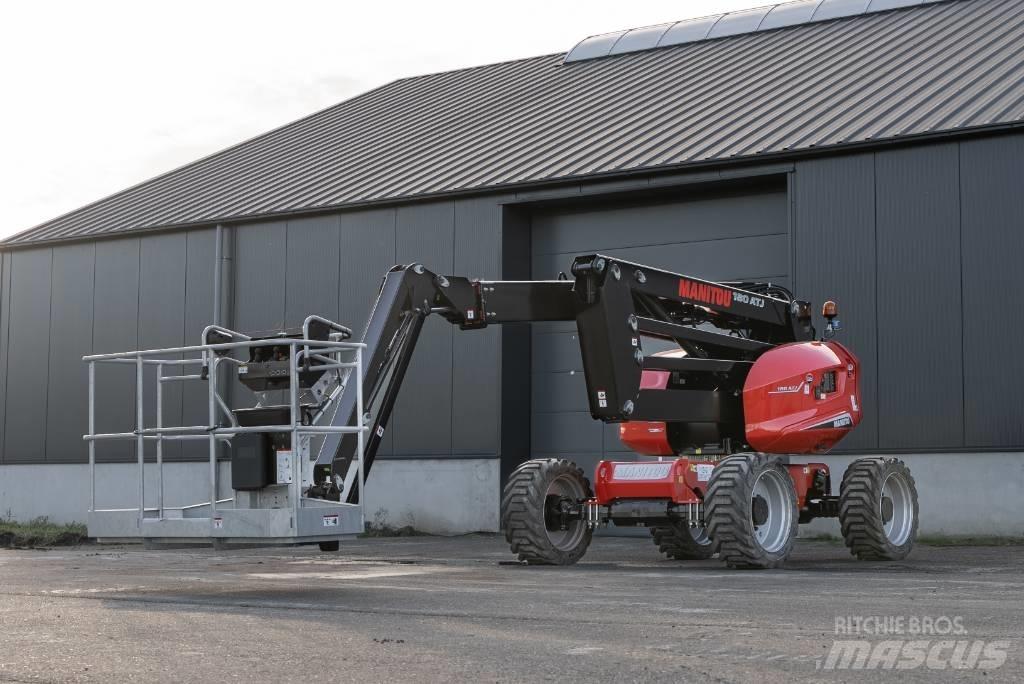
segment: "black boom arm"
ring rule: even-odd
[[[737,392],[752,362],[764,351],[782,343],[813,338],[809,303],[794,300],[783,288],[763,283],[715,283],[599,255],[584,255],[573,260],[571,280],[541,281],[482,281],[435,274],[418,264],[394,267],[386,274],[364,334],[363,376],[364,408],[370,430],[363,452],[364,474],[370,471],[426,317],[434,313],[465,330],[512,322],[577,321],[591,415],[603,421],[647,420],[723,424],[740,420]],[[330,486],[331,475],[349,483],[349,503],[358,501],[358,488],[350,485],[358,442],[353,434],[327,441],[319,456],[314,476],[318,487]],[[668,371],[673,379],[669,392],[640,389],[644,369]],[[674,341],[686,354],[671,356],[644,355],[644,337]],[[355,392],[342,392],[337,415],[355,421]]]

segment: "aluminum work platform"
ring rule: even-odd
[[[363,406],[363,344],[346,341],[351,335],[349,328],[317,316],[308,317],[299,331],[276,331],[258,338],[217,326],[208,326],[199,345],[87,356],[89,393],[88,449],[90,480],[89,535],[101,542],[145,542],[151,545],[211,544],[215,546],[320,544],[325,549],[336,549],[340,539],[363,532],[365,523],[362,503],[350,503],[349,490],[355,486],[363,493],[365,480],[362,456],[367,427]],[[138,475],[137,505],[130,508],[101,508],[97,502],[97,452],[101,445],[117,441],[134,441]],[[99,366],[135,367],[135,424],[129,432],[96,432],[96,377]],[[195,482],[195,502],[182,506],[167,506],[164,501],[165,444],[183,441],[207,442],[209,458],[208,477]],[[343,480],[338,501],[310,495],[315,458],[310,445],[329,435],[355,434],[358,446],[352,473]],[[207,424],[203,425],[168,425],[165,421],[165,385],[190,382],[207,384]],[[254,390],[258,401],[255,407],[230,408],[228,400],[231,370],[240,382]],[[219,462],[230,461],[233,497],[218,498]],[[353,417],[338,414],[337,402],[345,391],[355,392]],[[148,385],[155,408],[155,425],[144,425]],[[155,501],[146,501],[147,470],[155,468]],[[271,405],[269,400],[284,393],[288,404]]]

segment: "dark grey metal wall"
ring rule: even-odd
[[[395,264],[418,262],[440,272],[492,278],[500,277],[501,261],[500,203],[495,197],[417,204],[281,222],[255,224],[234,229],[234,302],[228,324],[239,330],[257,330],[299,324],[308,313],[318,313],[353,326],[361,333],[385,271]],[[430,319],[417,348],[380,453],[382,457],[412,458],[433,457],[498,457],[500,399],[500,334],[496,329],[461,334],[440,319]]]
[[[203,229],[12,252],[3,254],[3,290],[0,297],[0,363],[0,416],[3,420],[0,444],[3,463],[65,463],[86,461],[86,449],[80,437],[87,429],[87,373],[81,357],[92,352],[179,345],[195,339],[212,316],[213,230]],[[134,424],[134,370],[108,365],[97,372],[97,395],[108,400],[97,406],[97,429],[113,431],[130,430]],[[170,385],[165,396],[167,418],[175,421],[184,411],[182,390]],[[134,458],[128,443],[108,443],[98,452],[102,461]],[[190,410],[192,420],[205,422],[205,411]],[[203,405],[201,387],[187,390]],[[165,452],[173,459],[180,451],[172,446]],[[147,421],[154,421],[153,405],[148,406]]]
[[[45,417],[47,413],[47,392],[50,328],[50,279],[52,252],[46,249],[14,253],[10,262],[11,278],[10,292],[7,303],[9,324],[7,332],[7,405],[5,415],[4,456],[22,451],[42,456],[45,452]]]
[[[818,301],[828,297],[837,299],[846,329],[841,336],[863,360],[865,422],[843,446],[845,450],[920,450],[1024,449],[1024,404],[1016,385],[1024,374],[1024,361],[1016,348],[1024,333],[1024,319],[1017,314],[1019,260],[1024,251],[1024,201],[1019,188],[1024,172],[1024,135],[1005,136],[801,162],[794,173],[794,288],[802,295]]]
[[[793,286],[799,297],[817,302],[830,298],[841,304],[841,319],[845,326],[841,339],[857,353],[864,369],[862,388],[863,423],[842,445],[847,448],[875,448],[878,444],[877,344],[875,270],[875,230],[874,165],[873,154],[854,157],[827,159],[799,166],[793,177],[794,227]]]
[[[593,251],[709,279],[764,279],[788,285],[789,259],[788,208],[784,182],[778,190],[739,191],[674,201],[634,201],[628,203],[573,206],[534,213],[532,224],[532,274],[534,278],[555,278],[560,271],[568,272],[573,256]],[[577,332],[573,323],[533,324],[532,347],[532,447],[535,455],[572,458],[588,471],[600,458],[625,451],[618,437],[618,426],[596,423],[589,414]]]
[[[511,240],[530,241],[529,231],[502,225],[503,203],[517,202],[505,216],[534,216],[531,265],[534,277],[554,277],[575,252],[599,250],[712,278],[787,276],[801,297],[839,300],[845,329],[842,336],[864,361],[865,423],[843,447],[849,451],[1024,449],[1024,400],[1017,389],[1024,367],[1018,341],[1024,337],[1024,319],[1017,310],[1019,258],[1024,252],[1024,198],[1018,184],[1024,173],[1024,134],[1014,134],[803,161],[771,173],[789,172],[789,205],[778,194],[747,190],[672,205],[660,200],[583,206],[581,197],[668,186],[673,177],[581,184],[566,188],[353,211],[335,215],[238,226],[226,256],[234,298],[225,309],[228,323],[244,330],[294,324],[313,311],[359,326],[365,321],[383,272],[396,262],[416,260],[441,271],[492,278],[523,270],[502,262]],[[85,353],[191,343],[213,316],[214,230],[200,229],[3,252],[0,256],[0,463],[84,462],[86,451],[79,437],[86,428],[86,369],[79,359]],[[417,351],[383,451],[385,457],[495,457],[501,449],[501,330],[462,332],[432,320]],[[536,326],[534,371],[553,371],[533,388],[534,449],[558,454],[564,446],[551,441],[564,435],[596,454],[617,446],[614,427],[602,428],[584,416],[574,423],[545,423],[541,413],[574,412],[570,397],[583,397],[580,377],[561,377],[572,328]],[[131,369],[105,369],[98,384],[101,397],[124,399],[98,412],[99,429],[123,429],[133,425]],[[169,411],[191,425],[206,421],[202,387],[167,388]],[[527,203],[574,197],[575,206],[555,209]],[[722,175],[712,170],[684,182],[714,181],[720,194]],[[131,459],[128,445],[105,452]],[[410,392],[432,398],[411,404]]]
[[[1024,397],[1019,387],[1024,374],[1024,356],[1021,352],[1021,342],[1024,338],[1024,318],[1021,314],[1021,262],[1024,255],[1024,194],[1021,189],[1024,176],[1024,134],[1011,137],[975,141],[960,145],[961,193],[961,247],[964,318],[963,326],[964,368],[965,446],[985,447],[1024,446]]]
[[[963,446],[963,366],[960,263],[959,176],[957,144],[949,144],[889,152],[875,155],[877,281],[876,285],[878,349],[878,443],[881,448],[943,448]]]
[[[3,253],[0,265],[0,368],[0,457],[6,463],[85,462],[86,450],[81,437],[87,426],[87,373],[80,356],[94,352],[194,344],[213,313],[214,230],[203,229]],[[384,273],[395,263],[418,261],[437,271],[492,278],[501,277],[501,197],[419,204],[279,222],[258,223],[233,228],[233,247],[227,255],[233,299],[226,311],[227,324],[244,331],[299,324],[307,314],[315,312],[362,328]],[[408,388],[400,399],[382,451],[382,457],[498,457],[500,399],[500,331],[495,329],[460,334],[441,320],[431,320],[408,372]],[[134,369],[106,366],[98,374],[98,430],[126,431],[134,425]],[[166,418],[188,424],[204,424],[206,403],[203,388],[173,384],[165,387]],[[132,460],[131,444],[105,444],[100,452],[103,460]],[[156,419],[152,401],[145,414],[149,425]],[[180,447],[165,450],[169,460],[182,455]],[[202,450],[191,444],[187,456],[204,457]]]

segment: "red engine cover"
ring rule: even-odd
[[[747,442],[761,452],[786,454],[827,452],[860,422],[859,363],[855,356],[839,343],[814,341],[789,344],[770,350],[756,360],[744,384],[743,401]]]

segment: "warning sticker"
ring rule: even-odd
[[[322,517],[324,527],[335,527],[339,526],[339,515],[326,515]]]
[[[213,529],[223,529],[223,518],[219,517],[215,517],[213,520]]]
[[[709,480],[714,469],[714,465],[710,464],[696,464],[696,472],[698,481],[705,482]]]

